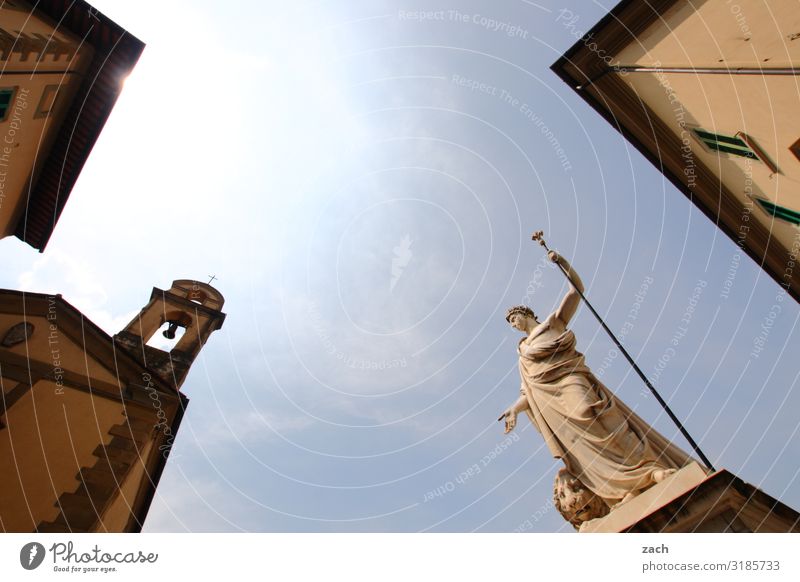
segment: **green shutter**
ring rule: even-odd
[[[0,121],[4,121],[7,117],[15,90],[13,89],[0,89]]]
[[[795,211],[778,205],[768,201],[760,199],[756,199],[760,206],[767,212],[774,217],[785,221],[795,225],[800,225],[800,212]]]
[[[748,158],[753,159],[759,159],[757,155],[750,149],[744,141],[738,138],[714,133],[699,129],[694,129],[694,132],[703,143],[712,150]]]

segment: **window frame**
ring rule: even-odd
[[[12,106],[19,88],[19,86],[5,86],[0,88],[0,92],[11,91],[10,95],[8,105],[0,116],[0,122],[5,122],[8,118],[9,112],[12,108]]]
[[[58,84],[50,84],[45,86],[40,97],[37,107],[32,119],[48,118],[55,109],[56,109],[60,95],[61,85],[60,83]],[[53,101],[49,103],[49,108],[45,109],[51,96]]]

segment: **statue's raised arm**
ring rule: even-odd
[[[585,290],[583,282],[567,260],[551,249],[548,253],[548,258],[553,262],[562,266],[570,282],[570,287],[555,314],[566,326],[570,321],[576,312],[581,300],[580,294]]]

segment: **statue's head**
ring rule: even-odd
[[[533,311],[528,307],[524,305],[520,305],[509,308],[507,312],[506,319],[514,328],[524,332],[526,328],[526,320],[530,320],[532,322],[537,322],[536,317]]]

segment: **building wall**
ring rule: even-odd
[[[9,90],[14,93],[0,124],[0,238],[12,234],[23,210],[28,186],[32,177],[34,182],[72,99],[83,81],[85,72],[92,58],[93,48],[75,36],[61,29],[20,0],[3,1],[0,13],[0,95]]]
[[[100,443],[107,444],[111,441],[110,428],[124,421],[122,404],[105,398],[90,398],[86,393],[73,389],[62,389],[53,381],[42,380],[34,384],[31,390],[6,411],[5,418],[6,427],[0,431],[0,474],[4,475],[0,483],[0,520],[5,531],[34,531],[40,522],[54,520],[60,511],[55,502],[63,492],[73,492],[80,486],[76,476],[81,468],[93,466],[97,460],[93,453]]]
[[[95,353],[97,339],[76,320],[75,315],[63,312],[64,304],[44,296],[39,299],[39,314],[46,309],[46,315],[24,316],[19,313],[0,313],[0,342],[11,328],[24,321],[35,326],[28,340],[9,347],[0,346],[0,383],[4,397],[0,404],[0,484],[0,531],[98,531],[124,531],[131,519],[131,510],[141,511],[142,492],[152,486],[152,473],[163,452],[159,445],[172,443],[174,436],[171,432],[179,401],[177,394],[162,391],[148,371],[132,366],[122,352],[102,365]],[[3,307],[6,311],[23,309],[20,303],[6,301]]]
[[[788,250],[798,245],[798,229],[789,223],[772,217],[751,200],[749,194],[800,212],[800,160],[788,148],[800,138],[800,81],[797,76],[731,75],[632,72],[622,78],[683,142],[691,145],[691,156],[684,161],[687,176],[691,173],[693,160],[704,164],[717,175],[743,207],[738,236],[747,237],[749,220],[758,220]],[[800,65],[800,8],[797,2],[767,2],[752,0],[710,0],[700,3],[680,2],[638,38],[639,42],[630,44],[613,57],[618,64],[662,67],[788,67]],[[692,126],[731,136],[741,131],[750,136],[777,166],[780,172],[775,174],[762,162],[710,150],[696,140],[691,131]]]
[[[103,514],[96,531],[105,532],[115,532],[126,531],[127,525],[136,509],[136,504],[143,484],[153,478],[149,473],[153,468],[147,466],[154,447],[154,441],[150,440],[139,452],[135,462],[119,490],[118,494]]]
[[[55,374],[57,379],[62,380],[65,373],[59,373],[59,369],[72,374],[84,382],[88,378],[100,381],[119,392],[119,381],[115,373],[86,353],[78,338],[72,338],[64,327],[60,327],[55,298],[50,313],[44,317],[29,316],[24,318],[16,314],[0,313],[0,337],[15,324],[24,321],[30,322],[35,328],[29,340],[8,348],[0,347],[3,352],[14,354],[31,362],[34,367],[40,366],[47,374]]]

